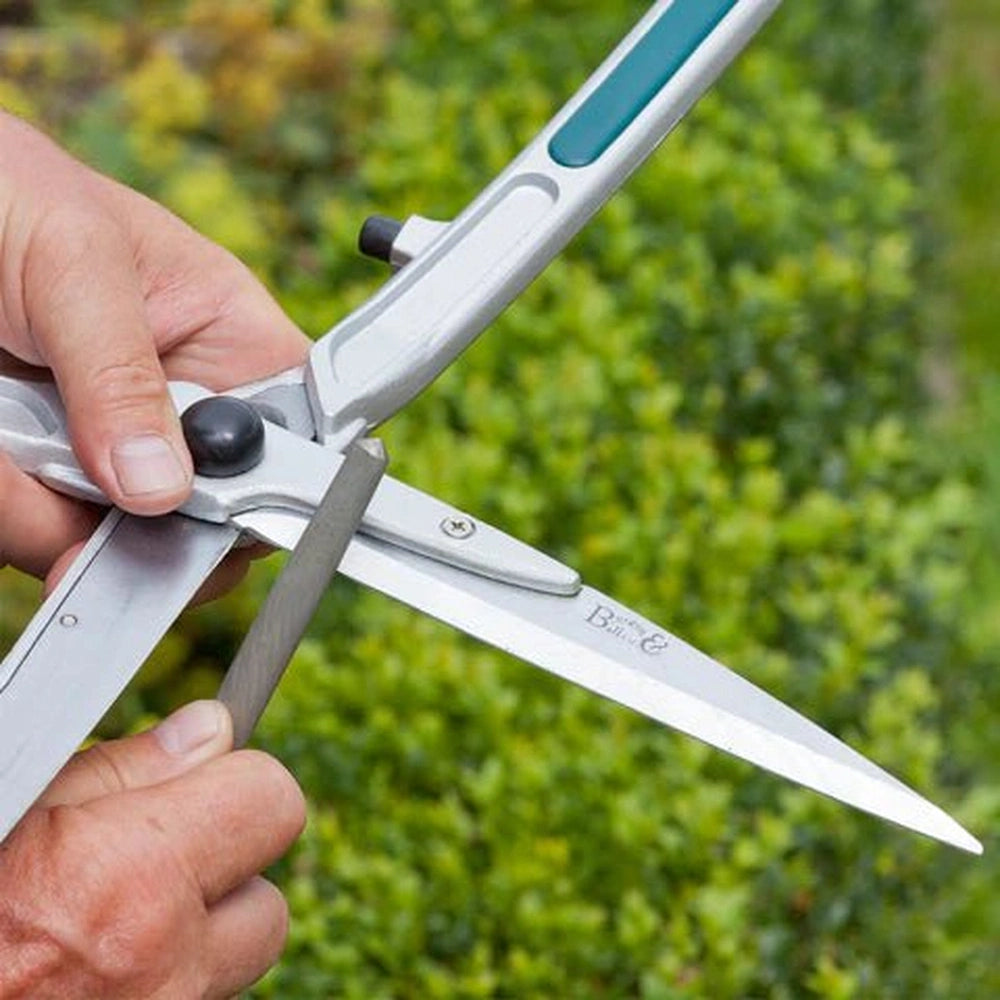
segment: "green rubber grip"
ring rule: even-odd
[[[563,167],[578,168],[592,164],[603,154],[657,95],[739,0],[676,0],[551,139],[548,147],[551,158]]]

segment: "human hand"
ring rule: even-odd
[[[276,760],[256,751],[228,752],[233,737],[228,713],[219,702],[195,702],[147,734],[98,745],[74,757],[0,847],[0,997],[9,1000],[201,1000],[230,997],[254,982],[279,958],[287,931],[287,907],[278,890],[257,874],[286,850],[304,826],[304,802],[295,781]]]
[[[136,514],[161,514],[183,503],[191,488],[192,466],[166,386],[166,378],[194,381],[216,391],[292,367],[303,362],[310,343],[236,257],[199,235],[163,207],[79,163],[26,123],[0,112],[0,348],[21,361],[51,369],[67,409],[70,437],[83,469],[115,504]],[[0,559],[41,577],[94,528],[96,513],[35,483],[0,453]]]

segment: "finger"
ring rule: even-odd
[[[206,903],[210,906],[280,857],[301,832],[305,821],[305,805],[301,791],[287,770],[275,759],[258,751],[240,750],[209,761],[198,768],[155,787],[128,791],[116,799],[130,822],[144,822],[159,830],[197,881]]]
[[[52,368],[66,407],[71,440],[85,470],[115,504],[137,514],[159,514],[174,508],[186,498],[191,486],[191,464],[146,317],[139,281],[125,236],[109,212],[76,208],[50,211],[37,221],[23,262],[24,304],[35,342],[46,363]]]
[[[231,253],[202,236],[162,206],[110,180],[107,189],[136,248],[136,260],[146,306],[146,314],[170,378],[195,381],[217,391],[303,364],[312,343],[294,324],[251,271]]]
[[[232,723],[227,709],[220,702],[204,700],[188,704],[170,716],[153,729],[139,735],[97,744],[77,754],[69,761],[38,801],[42,806],[75,805],[131,789],[145,788],[171,779],[210,759],[231,750],[232,743]]]
[[[8,457],[0,451],[0,566],[10,564],[41,579],[66,550],[86,539],[96,526],[101,515],[98,511],[55,493],[18,469]]]
[[[85,540],[74,544],[59,556],[52,565],[44,577],[44,596],[47,597],[54,591],[65,574],[70,568],[85,545]]]
[[[246,575],[254,555],[253,550],[240,548],[230,552],[223,561],[203,583],[192,599],[191,604],[195,606],[213,601],[236,587]]]
[[[204,954],[212,964],[209,997],[222,999],[232,997],[253,984],[277,962],[284,948],[288,930],[288,909],[286,901],[275,885],[258,876],[233,891],[213,906],[208,916]]]
[[[163,365],[171,379],[190,380],[196,377],[201,383],[219,391],[305,364],[312,343],[289,319],[247,268],[234,259],[212,261],[223,253],[215,246],[202,247],[205,264],[194,278],[204,285],[206,275],[211,274],[214,280],[212,287],[205,284],[198,294],[208,298],[217,297],[224,305],[208,318],[198,338],[187,338],[163,355]]]
[[[195,606],[212,601],[234,589],[245,577],[253,561],[273,555],[276,551],[273,547],[261,542],[251,541],[245,544],[241,544],[230,552],[223,561],[201,586],[190,603]]]

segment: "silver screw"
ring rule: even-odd
[[[67,628],[73,628],[78,624],[79,620],[77,616],[73,614],[68,613],[62,615],[59,619],[59,624]]]
[[[469,538],[475,533],[476,527],[475,522],[469,517],[462,515],[453,515],[445,518],[440,525],[442,532],[450,538],[458,540],[463,540]]]

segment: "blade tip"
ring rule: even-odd
[[[983,844],[956,821],[946,814],[942,814],[947,823],[936,823],[933,829],[927,827],[927,832],[935,839],[942,842],[976,856],[981,856],[984,852]]]
[[[982,856],[984,852],[983,844],[977,839],[963,830],[964,836],[952,842],[955,846],[975,856]]]

